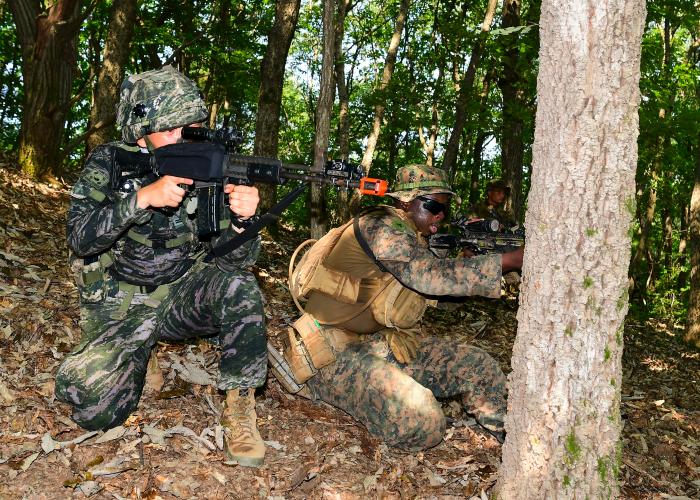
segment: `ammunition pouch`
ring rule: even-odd
[[[435,305],[437,301],[428,299],[408,288],[407,288],[392,276],[388,278],[393,281],[372,303],[370,307],[375,320],[380,324],[390,327],[401,329],[409,329],[416,325],[421,319],[425,311],[429,305]]]
[[[287,331],[287,336],[283,340],[284,347],[283,351],[285,359],[288,363],[297,384],[303,384],[317,374],[319,370],[335,361],[337,353],[341,352],[349,345],[360,341],[361,336],[338,328],[326,327],[320,325],[316,319],[306,312]]]

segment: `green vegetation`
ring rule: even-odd
[[[648,14],[642,47],[636,197],[618,200],[631,220],[632,259],[630,273],[633,283],[629,297],[620,296],[618,311],[629,299],[630,313],[642,319],[652,317],[682,326],[687,316],[690,267],[687,242],[690,198],[700,147],[698,11],[694,0],[654,0],[647,3]],[[353,3],[345,20],[341,54],[348,94],[348,121],[347,148],[340,134],[338,91],[331,118],[329,157],[347,154],[351,162],[361,160],[376,104],[384,102],[386,109],[370,175],[391,180],[399,165],[426,161],[426,154],[439,166],[456,122],[458,92],[474,50],[482,38],[479,28],[486,12],[487,1],[412,3],[389,86],[383,93],[376,91],[400,2],[362,2]],[[242,153],[252,153],[261,76],[260,63],[267,51],[267,37],[274,21],[275,5],[271,0],[173,2],[145,0],[138,3],[138,19],[128,53],[127,73],[136,73],[171,62],[199,82],[219,124],[235,125],[245,136]],[[521,176],[521,218],[527,205],[534,133],[539,41],[539,1],[522,2],[516,26],[504,29],[498,8],[490,34],[483,36],[484,45],[466,101],[462,139],[452,175],[457,192],[465,202],[481,198],[488,178]],[[286,161],[308,163],[312,160],[322,47],[321,2],[302,2],[298,24],[288,57],[281,108],[278,156]],[[54,166],[53,175],[69,180],[75,179],[86,155],[84,139],[113,3],[109,0],[96,4],[79,31],[71,104],[61,142],[62,164]],[[0,53],[4,62],[0,78],[0,153],[16,156],[24,110],[23,54],[8,1],[0,4]],[[509,130],[521,130],[518,154],[521,172],[507,171],[503,145]],[[285,213],[285,222],[301,229],[309,226],[309,203],[299,200]],[[329,191],[324,208],[336,222],[339,197]],[[606,236],[589,221],[581,220],[583,233],[589,238]],[[538,221],[536,230],[545,232],[548,222]],[[594,284],[588,276],[582,285],[587,289]],[[506,83],[503,67],[513,71]]]

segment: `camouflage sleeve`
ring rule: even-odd
[[[386,214],[368,214],[360,219],[360,231],[377,259],[385,268],[405,286],[425,295],[442,296],[448,295],[453,296],[479,295],[494,298],[500,297],[501,270],[500,255],[496,254],[486,255],[469,258],[451,258],[441,259],[432,254],[428,248],[420,243],[413,227],[398,217]]]
[[[94,149],[88,159],[79,179],[71,190],[71,201],[67,219],[67,238],[69,247],[79,256],[85,256],[97,254],[111,247],[131,225],[146,223],[151,218],[152,212],[137,207],[135,192],[121,195],[111,190],[110,177],[112,166],[109,145],[103,145]]]
[[[259,255],[261,246],[261,238],[259,234],[257,237],[245,243],[227,254],[220,257],[216,257],[215,262],[218,268],[224,271],[229,272],[238,269],[250,267],[255,263]],[[224,229],[218,237],[212,241],[212,246],[217,246],[223,244],[238,235],[230,225],[228,228]]]

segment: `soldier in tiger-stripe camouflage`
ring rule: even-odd
[[[204,122],[209,114],[195,83],[168,66],[129,77],[122,84],[117,120],[121,127],[123,141],[100,145],[90,155],[81,176],[73,188],[67,224],[71,263],[80,291],[82,340],[73,352],[65,358],[56,375],[56,396],[73,407],[73,419],[85,429],[107,429],[123,423],[138,405],[152,349],[159,340],[181,340],[216,335],[221,349],[218,388],[226,393],[225,409],[221,421],[225,429],[225,454],[228,461],[250,466],[262,465],[265,448],[256,426],[254,390],[265,383],[267,359],[262,298],[256,279],[248,269],[256,260],[260,246],[259,237],[208,263],[203,258],[215,246],[232,239],[256,212],[259,198],[255,187],[226,185],[225,191],[230,209],[223,214],[219,232],[202,237],[198,232],[196,205],[181,186],[193,180],[171,176],[155,177],[148,169],[141,171],[133,166],[148,164],[153,149],[181,141],[182,126]]]

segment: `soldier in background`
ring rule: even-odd
[[[86,429],[107,429],[122,424],[136,408],[140,399],[152,349],[158,340],[182,340],[217,335],[221,349],[218,388],[227,394],[221,422],[225,430],[225,454],[227,462],[256,467],[263,463],[265,447],[256,425],[254,390],[266,380],[266,347],[262,298],[256,279],[248,269],[256,260],[261,245],[258,238],[208,263],[204,261],[212,247],[232,239],[256,213],[259,199],[256,187],[226,185],[230,209],[223,212],[219,232],[205,238],[198,236],[196,207],[181,186],[192,184],[192,179],[168,176],[155,178],[150,172],[132,174],[124,169],[148,162],[154,149],[182,141],[182,127],[204,122],[209,114],[196,84],[170,66],[128,77],[122,85],[117,117],[124,141],[100,145],[90,155],[79,180],[73,188],[67,223],[67,236],[71,263],[80,293],[82,341],[63,362],[56,375],[56,398],[73,406],[73,420]]]
[[[501,272],[522,266],[522,249],[510,253],[485,255],[472,258],[437,258],[428,248],[426,237],[435,233],[447,214],[452,193],[443,170],[423,165],[410,165],[399,169],[392,196],[396,205],[371,209],[347,224],[327,256],[310,271],[309,290],[297,293],[292,284],[294,296],[307,297],[306,312],[296,323],[284,353],[297,382],[305,383],[306,396],[320,399],[349,413],[388,444],[410,450],[428,449],[441,441],[447,424],[437,398],[460,397],[464,409],[475,416],[478,423],[502,440],[506,406],[505,378],[496,361],[481,349],[450,338],[426,336],[420,321],[430,301],[427,296],[456,296],[477,295],[500,297]],[[312,259],[308,257],[298,265],[302,269]],[[326,245],[322,238],[316,245]]]
[[[500,179],[496,179],[489,182],[486,189],[486,194],[484,199],[470,206],[466,212],[467,218],[496,219],[500,222],[502,227],[509,228],[515,226],[517,222],[512,210],[506,207],[506,203],[507,199],[510,195],[510,188],[504,180]]]

